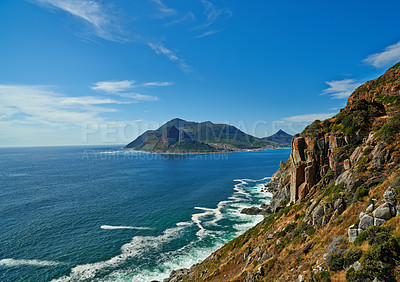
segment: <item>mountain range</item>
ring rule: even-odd
[[[156,130],[148,130],[124,147],[141,151],[163,153],[182,153],[229,152],[253,150],[268,148],[279,148],[289,146],[292,136],[286,133],[281,130],[277,133],[269,137],[263,138],[258,138],[245,133],[237,128],[233,126],[225,124],[215,124],[209,121],[199,123],[176,118],[166,123]]]

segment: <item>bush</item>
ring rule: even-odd
[[[346,254],[344,258],[344,266],[347,267],[351,265],[355,262],[359,260],[360,259],[362,255],[362,251],[357,249],[357,250],[350,249]]]
[[[361,267],[357,272],[352,268],[349,269],[346,274],[346,279],[349,281],[371,281],[376,277],[384,281],[395,281],[394,274],[394,269],[396,266],[396,260],[400,260],[400,246],[397,238],[393,237],[389,231],[382,227],[373,226],[360,234],[353,243],[356,245],[360,245],[367,241],[371,248],[361,257]],[[352,254],[352,259],[356,258],[358,254]]]
[[[345,259],[343,257],[333,256],[332,256],[329,262],[329,267],[331,271],[340,271],[344,269],[344,267]]]
[[[356,191],[354,197],[354,201],[360,201],[366,196],[369,194],[369,190],[366,186],[362,185],[363,186],[359,186]]]
[[[377,133],[377,134],[378,137],[382,137],[385,142],[388,143],[392,142],[395,138],[395,134],[396,136],[400,131],[400,114],[396,114],[396,115],[392,117],[388,123],[383,126],[382,127]]]

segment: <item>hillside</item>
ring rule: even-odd
[[[237,128],[226,124],[215,124],[209,121],[200,123],[194,122],[190,122],[176,118],[166,123],[156,130],[149,130],[124,147],[142,151],[164,153],[183,153],[206,152],[226,152],[279,147],[281,146],[272,142],[255,137],[245,133]]]
[[[276,143],[281,145],[284,146],[290,147],[291,145],[291,141],[293,137],[293,136],[289,134],[282,130],[279,130],[279,131],[272,135],[267,137],[262,138],[262,139]]]
[[[189,270],[185,269],[172,273],[168,281],[400,281],[400,135],[400,62],[377,79],[367,82],[355,90],[348,100],[347,106],[335,116],[325,121],[315,121],[300,134],[294,136],[291,144],[292,150],[290,159],[281,163],[280,167],[266,187],[274,196],[270,204],[273,213],[256,226],[215,252],[204,261]]]

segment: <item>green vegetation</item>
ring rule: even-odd
[[[330,131],[339,132],[344,134],[347,136],[352,136],[358,132],[364,132],[368,131],[371,125],[373,116],[374,117],[380,116],[384,114],[384,109],[382,104],[375,102],[368,102],[365,100],[359,100],[352,104],[350,109],[340,112],[336,117],[333,124],[330,125]]]
[[[363,198],[369,194],[369,189],[364,185],[362,185],[358,187],[354,195],[354,200],[353,200],[354,202],[361,201],[362,201]]]
[[[395,140],[396,135],[400,132],[400,113],[398,113],[390,119],[388,123],[382,126],[382,128],[377,132],[376,136],[378,137],[382,137],[383,140],[387,143],[389,143]]]
[[[372,281],[376,277],[381,280],[386,281],[395,281],[394,274],[394,269],[396,265],[396,261],[400,259],[400,251],[399,238],[395,238],[386,228],[373,226],[360,234],[354,242],[354,245],[359,246],[366,242],[370,246],[369,250],[362,255],[360,260],[361,268],[357,271],[352,268],[349,269],[346,274],[346,279],[351,282],[366,281]]]

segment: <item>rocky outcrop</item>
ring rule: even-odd
[[[353,242],[361,232],[367,229],[372,226],[380,226],[384,224],[388,220],[400,214],[400,206],[396,206],[396,201],[394,200],[396,195],[392,187],[389,187],[383,195],[384,199],[379,205],[375,205],[375,202],[371,204],[366,208],[365,212],[361,212],[359,216],[360,220],[358,224],[351,225],[348,231],[348,238],[350,242]]]

